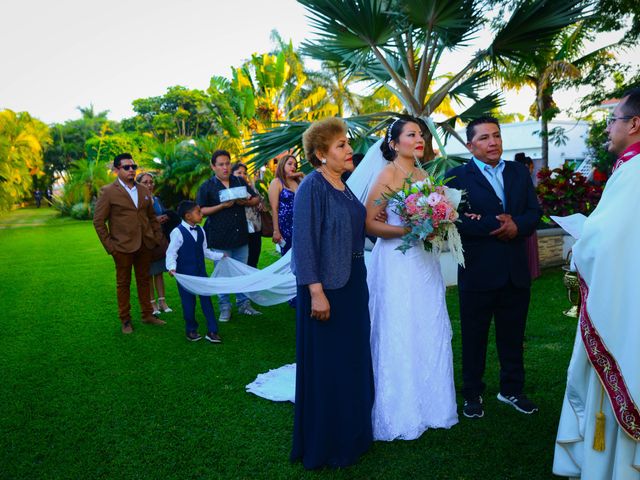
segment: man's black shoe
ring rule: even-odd
[[[465,400],[463,408],[463,415],[468,418],[480,418],[484,416],[483,403],[481,395],[471,399]]]
[[[530,414],[534,413],[538,411],[538,406],[529,399],[524,394],[512,396],[507,396],[500,393],[497,395],[497,399],[502,402],[506,403],[510,405],[518,411],[525,414]]]
[[[195,342],[201,340],[202,337],[196,332],[190,332],[186,334],[186,338],[191,342]]]

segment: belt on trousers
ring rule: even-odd
[[[363,258],[364,256],[364,252],[362,251],[360,252],[352,252],[352,258],[354,259]]]

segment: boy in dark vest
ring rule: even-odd
[[[170,243],[166,253],[166,268],[172,276],[176,273],[203,277],[207,276],[204,259],[219,260],[225,256],[220,252],[216,252],[208,249],[205,235],[203,229],[198,225],[202,220],[203,216],[199,205],[192,201],[182,201],[178,207],[178,214],[183,221],[170,234]],[[197,331],[198,327],[195,317],[196,296],[186,290],[178,283],[178,290],[180,295],[186,327],[186,336],[189,341],[195,342],[202,338]],[[202,310],[207,322],[207,333],[205,338],[212,343],[221,343],[211,297],[207,296],[199,296]]]

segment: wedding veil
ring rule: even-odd
[[[351,190],[364,205],[370,189],[373,184],[382,170],[388,163],[383,157],[380,147],[384,139],[380,139],[371,146],[358,166],[351,175],[346,182]]]
[[[194,294],[209,296],[217,294],[243,293],[254,302],[260,305],[267,306],[282,303],[296,296],[296,281],[290,267],[291,252],[287,252],[283,257],[263,270],[259,270],[227,257],[217,263],[212,277],[198,277],[180,274],[174,276],[182,287]],[[388,162],[383,158],[380,147],[384,139],[380,139],[370,147],[362,161],[351,175],[347,181],[347,185],[361,202],[365,203],[370,189],[381,171]]]

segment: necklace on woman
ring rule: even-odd
[[[319,170],[323,176],[334,189],[340,191],[348,200],[353,200],[353,196],[346,185],[343,182],[339,181],[343,188],[341,190],[340,185],[335,184],[337,183],[334,180],[326,170],[323,165]]]
[[[417,168],[420,172],[425,173],[424,169],[418,164],[418,160],[416,158],[412,173],[407,172],[399,163],[396,159],[393,162],[394,166],[395,166],[404,173],[406,177],[410,177],[414,175],[416,173],[415,169]]]

